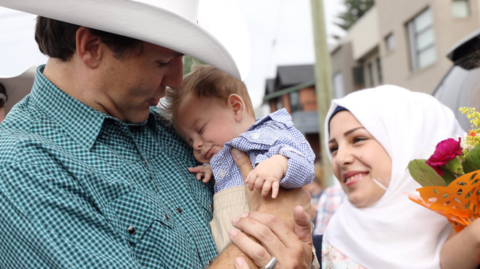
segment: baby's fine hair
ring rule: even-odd
[[[231,94],[237,94],[242,98],[245,104],[247,113],[248,113],[254,117],[254,112],[252,103],[247,90],[245,84],[241,81],[232,76],[209,65],[194,63],[192,67],[191,72],[184,77],[182,89],[178,90],[167,88],[165,100],[162,106],[168,117],[173,120],[181,103],[187,96],[191,94],[196,97],[212,97],[219,98],[226,101]]]

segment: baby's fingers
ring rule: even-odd
[[[255,189],[259,191],[261,191],[264,184],[265,180],[264,178],[260,176],[261,177],[258,177],[255,181],[254,186],[255,184]]]
[[[196,177],[198,181],[199,180],[200,180],[204,177],[205,173],[197,173]]]
[[[274,181],[272,184],[272,198],[274,199],[278,196],[279,188],[279,183],[278,181]]]
[[[261,190],[261,195],[262,197],[266,197],[270,191],[272,186],[272,181],[266,180],[263,185],[262,192]]]
[[[205,169],[204,177],[203,182],[205,183],[209,182],[212,177],[213,171],[210,169]]]
[[[205,169],[203,165],[195,167],[189,167],[188,170],[189,172],[194,173],[201,173],[205,172]]]

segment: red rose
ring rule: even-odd
[[[463,148],[460,145],[461,141],[461,137],[457,141],[451,138],[440,142],[437,144],[436,149],[434,153],[426,162],[426,164],[433,168],[440,176],[443,176],[442,168],[451,160],[456,158],[456,156],[462,155]]]

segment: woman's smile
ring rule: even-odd
[[[352,186],[356,183],[360,181],[366,177],[369,173],[370,172],[349,171],[351,172],[348,172],[343,175],[344,182],[348,188]]]

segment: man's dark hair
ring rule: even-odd
[[[80,26],[56,20],[38,16],[37,19],[35,34],[35,39],[41,52],[49,57],[61,59],[63,61],[68,61],[73,56],[76,49],[76,33]],[[143,50],[143,41],[90,28],[91,33],[99,37],[102,43],[104,43],[115,55],[115,57],[119,59],[126,56],[136,48],[140,48],[139,54],[141,54]]]
[[[3,94],[4,95],[6,100],[5,100],[2,98],[0,98],[0,108],[4,107],[5,103],[8,99],[8,98],[5,87],[0,82],[0,94]]]

